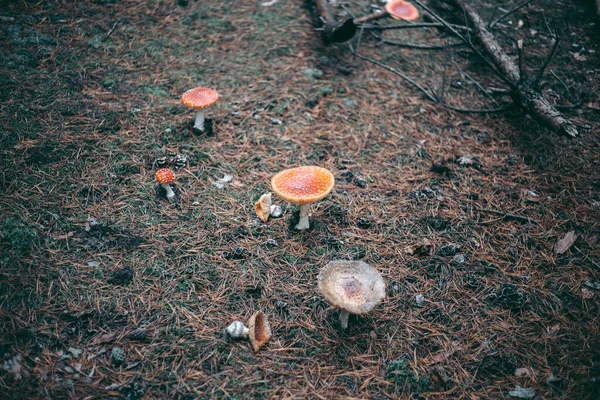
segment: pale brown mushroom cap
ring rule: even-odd
[[[254,350],[254,351],[258,351],[262,346],[268,342],[271,336],[271,332],[270,327],[268,320],[266,316],[261,310],[252,315],[248,322],[249,332],[249,337]]]
[[[354,261],[336,260],[328,263],[320,272],[318,276],[318,287],[320,292],[329,304],[344,311],[354,314],[363,314],[367,313],[385,297],[385,284],[383,279],[379,272],[368,264],[362,261]]]
[[[328,170],[324,168],[315,166],[302,166],[294,168],[283,170],[272,177],[271,184],[273,191],[280,197],[292,203],[300,205],[312,203],[322,199],[328,195],[333,188],[335,181],[333,174]]]
[[[217,101],[219,97],[218,93],[215,90],[207,88],[199,87],[186,91],[182,96],[182,103],[187,106],[196,109],[202,109],[208,107],[212,105]]]
[[[257,215],[263,222],[267,222],[270,215],[271,199],[272,195],[269,191],[269,193],[263,194],[260,198],[255,204],[255,211]]]
[[[400,20],[404,20],[413,21],[419,18],[419,12],[417,8],[411,3],[407,1],[403,0],[393,0],[388,2],[385,6],[386,11],[388,12],[393,19]]]

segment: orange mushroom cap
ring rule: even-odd
[[[182,96],[182,103],[187,106],[196,109],[202,109],[210,106],[214,104],[219,99],[219,94],[215,90],[207,88],[199,87],[186,91]]]
[[[169,169],[163,168],[164,169],[159,169],[156,173],[156,181],[161,184],[170,184],[174,182],[175,178],[174,172],[173,171]]]
[[[331,191],[334,185],[335,181],[333,174],[328,170],[324,168],[315,166],[302,166],[294,168],[283,170],[272,177],[271,184],[273,191],[283,199],[295,204],[301,205],[313,203],[326,197]]]
[[[419,16],[419,12],[417,8],[411,3],[404,0],[392,0],[385,5],[385,8],[392,18],[398,20],[405,20],[412,21],[416,20]]]

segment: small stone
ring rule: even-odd
[[[452,256],[456,254],[458,250],[460,250],[461,246],[457,244],[449,244],[451,245],[447,245],[440,248],[437,253],[438,255],[443,257],[448,256]]]
[[[460,254],[458,254],[453,257],[453,261],[457,263],[461,264],[465,263],[466,260],[464,255]]]
[[[78,359],[83,352],[83,350],[78,349],[71,347],[69,347],[68,350],[73,356],[76,359]]]
[[[346,99],[342,100],[344,101],[344,105],[349,108],[354,108],[358,106],[358,104],[357,100],[351,99],[346,98]]]
[[[113,365],[118,366],[124,363],[126,358],[126,354],[125,353],[122,349],[118,347],[114,347],[111,351],[111,358]]]
[[[87,262],[87,265],[90,267],[95,268],[100,266],[100,262],[92,260],[91,260]]]
[[[222,189],[226,186],[225,185],[219,181],[214,181],[216,182],[212,182],[213,185],[217,187],[217,189],[221,190]]]
[[[272,239],[267,239],[266,241],[261,244],[268,249],[278,247],[279,245],[279,244],[276,240]]]
[[[534,389],[530,388],[525,388],[518,386],[516,386],[514,390],[510,391],[509,390],[509,395],[513,397],[515,397],[523,399],[531,399],[535,397],[536,393]]]
[[[270,119],[272,123],[272,124],[277,125],[282,125],[283,123],[280,119],[274,118],[270,118]]]
[[[425,298],[422,294],[417,294],[415,297],[415,302],[417,307],[422,307],[424,306]]]
[[[302,73],[305,77],[314,79],[318,79],[323,76],[323,71],[318,69],[310,69],[310,68],[302,71]]]
[[[271,205],[270,208],[270,217],[273,218],[279,218],[283,215],[283,211],[280,205]]]

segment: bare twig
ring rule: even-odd
[[[450,55],[451,62],[452,62],[457,70],[469,80],[474,83],[474,84],[478,89],[492,100],[497,106],[497,102],[489,91],[485,89],[482,85],[469,74],[467,72],[460,68],[453,55]],[[510,93],[510,90],[506,92]]]
[[[376,60],[360,54],[356,52],[350,44],[350,48],[354,56],[376,65],[393,73],[408,82],[424,94],[427,99],[442,106],[447,109],[458,112],[467,113],[498,113],[507,111],[514,107],[514,104],[491,109],[468,109],[452,106],[443,102],[434,94],[432,94],[433,90],[430,88],[431,92],[409,77],[405,73],[380,62]]]
[[[466,45],[463,42],[451,43],[444,45],[426,45],[406,43],[385,39],[382,39],[381,42],[387,44],[396,46],[404,48],[409,48],[421,50],[441,50],[446,49],[452,47],[462,46]]]
[[[534,0],[528,0],[511,9],[493,21],[489,24],[489,28],[493,28],[499,21],[512,14],[533,1]]]
[[[573,247],[577,252],[585,257],[585,259],[589,260],[591,264],[600,270],[600,265],[594,261],[586,254],[582,251],[576,246],[573,246]]]
[[[407,23],[409,24],[393,25],[382,26],[374,25],[365,25],[365,30],[397,30],[406,29],[429,28],[441,28],[446,26],[440,23]],[[455,29],[461,31],[469,31],[470,28],[460,25],[448,24]]]
[[[470,48],[476,54],[506,83],[513,88],[516,84],[510,79],[502,72],[498,70],[497,66],[490,60],[475,46],[473,42],[466,37],[427,6],[423,4],[423,2],[419,0],[413,0],[413,2],[417,4],[426,11],[436,20],[449,30],[456,36],[465,42]]]
[[[526,73],[524,65],[524,55],[523,40],[518,40],[517,43],[518,56],[519,78],[520,79],[518,83],[521,84],[526,80]]]
[[[534,220],[528,217],[518,215],[509,213],[507,213],[503,211],[491,209],[477,208],[477,210],[483,212],[502,216],[505,219],[511,219],[529,223],[537,224],[538,223]]]
[[[350,49],[354,56],[369,62],[389,71],[400,77],[415,87],[425,95],[430,101],[437,102],[437,99],[432,95],[423,87],[418,83],[409,77],[401,71],[388,66],[376,60],[360,54],[354,50],[354,49],[350,44]]]
[[[553,131],[573,137],[578,136],[578,130],[576,126],[559,111],[538,91],[528,82],[523,81],[518,67],[510,56],[504,51],[495,38],[488,30],[481,16],[471,7],[470,3],[464,0],[455,0],[456,4],[463,10],[472,23],[477,33],[477,37],[488,54],[493,60],[497,67],[508,80],[513,92],[512,96],[515,103],[522,107],[535,119],[540,123]],[[420,3],[420,0],[414,0],[415,2]]]
[[[114,23],[112,27],[102,39],[102,42],[108,39],[115,29],[118,23],[118,21]]]
[[[553,47],[546,60],[539,72],[537,77],[534,82],[534,86],[538,88],[540,82],[547,67],[553,58],[558,46],[560,39],[559,37],[555,37],[555,39]]]

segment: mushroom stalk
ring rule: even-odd
[[[166,197],[169,198],[174,197],[175,195],[175,194],[171,188],[169,184],[161,184],[161,186],[165,189],[166,193]]]
[[[301,230],[308,229],[310,225],[309,224],[309,216],[310,204],[304,204],[300,206],[299,221],[295,228],[298,230]]]
[[[201,130],[199,131],[204,131],[204,123],[205,119],[204,114],[204,110],[201,110],[197,112],[195,121],[194,128]]]
[[[348,326],[349,312],[342,310],[339,317],[341,326],[344,331]]]

